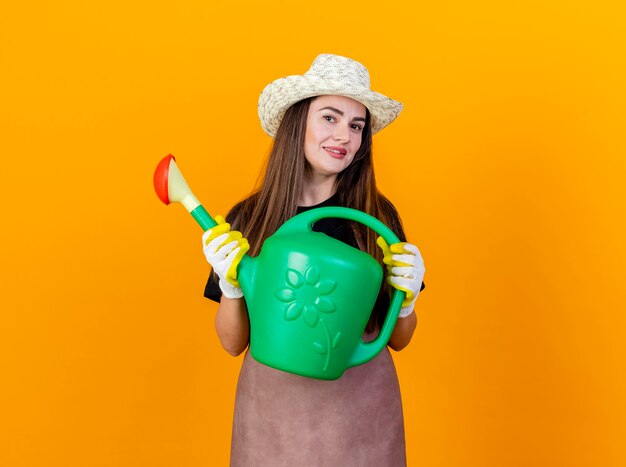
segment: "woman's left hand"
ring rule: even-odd
[[[423,260],[419,251],[415,245],[405,242],[401,242],[390,245],[388,245],[382,237],[378,237],[377,243],[383,251],[384,256],[383,261],[387,267],[387,282],[393,287],[406,293],[406,296],[399,314],[399,318],[403,318],[408,316],[413,312],[413,308],[421,288],[425,269]]]

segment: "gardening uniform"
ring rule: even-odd
[[[394,467],[406,465],[403,414],[397,374],[389,350],[385,346],[378,356],[366,363],[346,370],[341,378],[330,381],[303,377],[272,368],[258,362],[247,352],[244,358],[237,387],[231,449],[231,466],[343,466],[361,466]],[[340,219],[323,219],[314,224],[314,229],[356,247],[354,235],[347,221]],[[205,297],[219,302],[221,293],[218,285],[211,274],[205,289]],[[313,208],[338,205],[336,195],[317,206],[298,208],[298,214]],[[375,305],[386,310],[389,306],[389,300],[383,296]],[[378,333],[365,333],[364,341],[373,340]]]

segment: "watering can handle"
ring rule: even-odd
[[[314,223],[324,218],[338,218],[352,220],[365,225],[373,230],[378,234],[390,245],[400,241],[393,231],[383,223],[374,217],[361,211],[350,208],[340,207],[323,207],[309,210],[296,216],[279,228],[279,233],[301,233],[304,227],[311,230]],[[393,294],[387,315],[379,334],[375,340],[367,343],[360,342],[348,363],[348,367],[357,366],[370,360],[381,351],[388,341],[397,321],[399,312],[405,297],[405,292],[396,289]]]

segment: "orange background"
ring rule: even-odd
[[[256,104],[261,89],[274,78],[304,72],[318,52],[338,53],[362,61],[371,71],[373,88],[405,103],[405,110],[393,125],[375,137],[374,148],[379,185],[400,210],[410,239],[420,247],[426,262],[428,288],[418,301],[419,326],[411,346],[395,356],[404,399],[409,466],[626,466],[625,428],[626,412],[625,172],[626,42],[623,2],[581,1],[479,2],[304,2],[294,11],[289,1],[254,2],[15,2],[0,11],[0,125],[2,160],[0,367],[0,466],[194,466],[227,464],[235,386],[240,363],[222,351],[212,326],[216,307],[201,296],[208,270],[200,248],[200,230],[180,206],[163,207],[152,192],[152,171],[161,157],[173,152],[191,186],[210,212],[223,213],[252,188],[270,142],[257,121]]]

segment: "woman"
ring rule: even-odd
[[[333,205],[355,208],[374,216],[390,227],[403,242],[388,246],[369,229],[360,224],[338,219],[322,219],[312,228],[367,252],[387,264],[387,283],[408,293],[388,345],[397,352],[409,344],[416,325],[414,304],[423,285],[424,266],[418,248],[406,242],[399,217],[394,207],[376,188],[371,152],[372,136],[393,121],[402,109],[402,104],[370,90],[368,71],[363,65],[345,57],[324,54],[317,57],[306,73],[276,80],[265,88],[259,99],[259,115],[263,129],[274,141],[262,182],[258,190],[233,208],[227,217],[228,223],[220,218],[217,226],[203,235],[204,254],[214,270],[205,288],[205,296],[220,303],[216,317],[216,329],[222,345],[231,355],[240,355],[249,343],[249,323],[245,301],[236,277],[236,267],[244,252],[257,255],[264,240],[289,218],[308,209]],[[385,348],[377,357],[365,364],[347,370],[339,380],[325,381],[302,377],[270,368],[256,361],[247,353],[244,359],[237,390],[230,465],[293,466],[352,465],[400,466],[406,464],[402,408],[396,372],[389,351]],[[384,283],[364,334],[365,341],[375,338],[388,308],[390,291]]]

